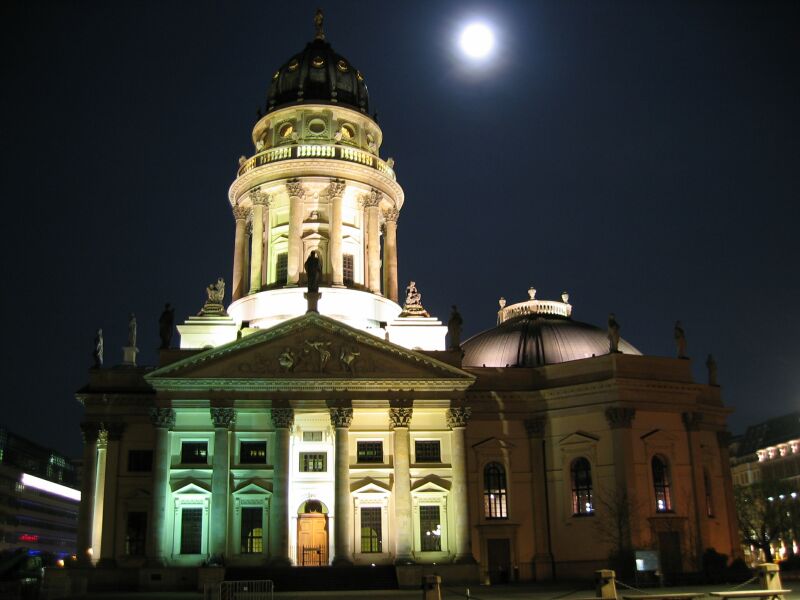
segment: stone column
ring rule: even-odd
[[[334,534],[334,553],[333,564],[336,566],[352,564],[352,505],[349,486],[350,481],[349,472],[349,429],[353,416],[353,408],[330,408],[331,425],[335,428],[335,511]]]
[[[332,179],[330,183],[328,194],[331,202],[329,245],[330,261],[333,286],[343,286],[343,264],[342,241],[342,205],[346,182],[342,180]]]
[[[94,481],[94,499],[91,546],[93,549],[93,562],[97,562],[101,556],[102,544],[102,537],[105,489],[106,460],[108,440],[108,433],[105,429],[101,429],[99,433],[97,443],[96,466]]]
[[[612,432],[614,470],[616,487],[615,496],[612,500],[617,506],[627,502],[630,513],[630,522],[634,523],[638,521],[635,472],[633,462],[633,446],[631,432],[632,423],[636,412],[634,408],[610,407],[605,411],[605,415]],[[629,547],[634,547],[638,542],[637,533],[632,526],[630,532],[632,538],[629,542]]]
[[[118,510],[117,495],[118,486],[120,443],[124,430],[124,423],[109,423],[104,424],[108,437],[108,443],[106,459],[103,513],[100,564],[104,566],[115,566],[116,534],[120,525],[117,521]]]
[[[269,272],[270,258],[269,248],[270,228],[270,219],[269,215],[270,205],[270,199],[268,198],[267,202],[264,204],[262,216],[263,241],[262,250],[262,271],[261,276],[262,286],[267,285]]]
[[[289,548],[289,528],[288,504],[290,457],[290,431],[294,421],[294,411],[290,408],[272,408],[271,413],[272,421],[275,428],[275,439],[273,455],[273,493],[270,511],[270,543],[271,563],[277,566],[287,566],[291,564],[288,554]]]
[[[380,241],[379,204],[383,194],[377,190],[373,190],[364,200],[364,205],[366,209],[367,223],[367,264],[368,286],[370,291],[377,294],[381,294],[380,269]]]
[[[698,562],[696,566],[699,570],[702,565],[700,561],[709,538],[708,523],[706,516],[706,495],[704,471],[702,460],[702,449],[700,429],[703,421],[703,414],[696,412],[683,412],[682,417],[686,430],[691,472],[693,496],[695,507],[695,521],[694,525],[696,529],[695,542],[695,551]]]
[[[212,558],[221,559],[227,553],[227,541],[230,473],[229,431],[236,419],[235,409],[231,408],[210,408],[211,418],[214,428],[214,451],[212,461],[212,497],[210,527],[210,554]]]
[[[553,563],[549,541],[549,508],[546,495],[547,487],[546,480],[547,476],[545,458],[544,436],[546,424],[546,419],[540,416],[524,420],[529,442],[529,455],[531,476],[531,487],[534,553],[533,560],[534,573],[537,581],[553,579]]]
[[[384,270],[385,278],[384,293],[391,301],[398,302],[398,282],[397,241],[396,236],[399,213],[396,207],[384,212],[385,231],[386,235],[384,242]]]
[[[452,431],[451,438],[452,486],[451,490],[452,506],[454,512],[455,538],[455,562],[464,563],[474,563],[475,560],[471,550],[471,529],[469,515],[469,500],[467,480],[467,464],[465,435],[467,422],[471,414],[471,409],[467,407],[448,408],[447,417],[447,425]]]
[[[233,208],[233,214],[236,222],[235,235],[234,261],[232,283],[232,301],[239,299],[245,294],[244,285],[244,263],[246,228],[246,219],[250,209],[243,207],[237,206]]]
[[[86,565],[91,564],[91,556],[88,551],[92,546],[94,511],[95,482],[97,465],[97,442],[100,428],[98,423],[85,422],[80,424],[84,444],[83,453],[83,474],[81,484],[81,501],[79,509],[79,518],[77,536],[77,557],[79,564]]]
[[[410,484],[410,442],[409,427],[412,416],[412,408],[390,408],[389,413],[390,427],[393,431],[394,473],[394,503],[395,511],[393,528],[395,532],[395,564],[408,564],[413,563],[412,544],[412,518]]]
[[[263,246],[264,230],[263,217],[264,207],[268,199],[266,195],[257,190],[254,190],[249,193],[253,204],[252,209],[252,226],[249,294],[253,294],[257,293],[261,290],[262,282],[261,278],[262,274]]]
[[[289,227],[288,236],[287,279],[287,285],[295,286],[299,285],[299,279],[303,261],[302,248],[303,199],[306,193],[300,180],[295,179],[288,181],[286,185],[290,203]]]
[[[169,553],[166,547],[165,527],[171,462],[171,447],[170,432],[175,424],[175,411],[171,408],[153,408],[150,413],[155,432],[152,471],[152,501],[149,519],[149,528],[147,540],[147,561],[152,566],[162,566],[166,564],[166,557]]]
[[[723,490],[724,494],[723,498],[729,532],[730,544],[730,555],[734,558],[743,558],[743,553],[739,540],[738,519],[734,500],[733,485],[731,470],[725,467],[730,464],[729,446],[731,435],[728,431],[716,431],[719,453],[719,463],[722,467]]]

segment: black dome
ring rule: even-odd
[[[507,320],[496,327],[482,332],[463,342],[464,357],[462,364],[466,367],[537,367],[608,354],[609,344],[606,331],[592,325],[553,315],[530,314]],[[626,354],[642,354],[624,339],[619,341],[619,350]]]
[[[274,75],[268,92],[267,105],[267,112],[285,106],[300,103],[331,103],[357,110],[365,114],[369,114],[369,97],[364,77],[348,60],[334,51],[319,30],[317,36],[313,41],[307,44],[303,51],[291,57]]]

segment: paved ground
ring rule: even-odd
[[[476,586],[469,589],[469,597],[465,587],[445,587],[442,591],[442,600],[455,600],[469,598],[473,600],[572,600],[594,596],[594,592],[588,583],[571,584],[532,585]],[[344,599],[365,600],[420,600],[423,593],[419,590],[395,590],[377,591],[364,591],[291,592],[275,593],[275,600],[291,599],[302,600]],[[117,594],[90,594],[81,599],[90,600],[203,600],[202,594],[188,593],[119,593]],[[697,586],[675,587],[665,589],[649,588],[645,591],[649,594],[691,592],[706,593],[710,591],[732,590],[733,586],[719,585],[715,586]],[[785,596],[786,600],[800,600],[800,585],[792,585],[800,582],[787,582],[786,588],[794,589],[792,593]],[[628,590],[618,589],[618,595],[621,600],[629,594],[634,595],[639,593]],[[743,589],[756,589],[752,585]],[[711,600],[708,596],[704,600]]]

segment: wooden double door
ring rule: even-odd
[[[306,513],[298,515],[297,548],[297,564],[301,566],[326,566],[328,562],[328,520],[327,515],[320,513]]]

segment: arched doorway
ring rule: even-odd
[[[298,510],[297,531],[297,565],[302,566],[328,566],[328,522],[327,507],[318,500],[310,499],[300,505]]]

